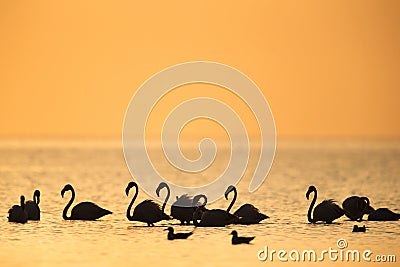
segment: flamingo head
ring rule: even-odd
[[[308,191],[306,193],[306,198],[309,199],[309,196],[311,192],[316,192],[317,191],[315,186],[311,185],[310,187],[309,185]]]
[[[66,184],[68,185],[65,185],[61,192],[61,196],[64,197],[65,192],[68,191],[72,191],[73,189],[71,185],[70,184]]]
[[[157,188],[156,191],[157,196],[160,197],[160,190],[169,186],[164,182],[161,182]]]
[[[129,182],[126,188],[125,192],[128,197],[129,193],[129,192],[132,187],[136,186],[137,188],[137,184],[134,182]]]
[[[39,190],[35,190],[34,193],[34,199],[36,199],[36,204],[39,204],[40,200],[40,191]]]
[[[224,194],[225,195],[225,199],[228,200],[228,194],[236,188],[232,185],[229,185]]]

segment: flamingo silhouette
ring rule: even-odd
[[[7,212],[9,213],[8,217],[8,221],[11,222],[22,223],[26,223],[28,220],[28,216],[25,210],[25,197],[22,195],[20,198],[20,206],[18,205],[13,205],[11,209]]]
[[[32,200],[27,201],[25,205],[25,209],[28,215],[28,220],[40,220],[40,210],[39,206],[40,200],[40,192],[39,190],[35,190],[33,196],[33,200],[31,201]]]
[[[132,216],[131,213],[131,209],[137,197],[138,193],[138,185],[134,182],[130,182],[127,187],[125,191],[127,196],[129,195],[129,192],[132,187],[135,187],[135,194],[127,208],[126,216],[129,221],[138,221],[147,223],[148,226],[154,226],[154,223],[158,222],[162,220],[168,220],[171,218],[162,211],[160,206],[156,203],[151,200],[145,200],[140,203],[135,207]]]
[[[62,215],[64,220],[96,220],[104,216],[113,213],[107,210],[100,207],[94,203],[90,202],[82,202],[74,206],[71,211],[71,214],[68,218],[67,214],[68,210],[72,204],[75,198],[75,192],[73,187],[69,184],[64,186],[61,192],[61,196],[64,197],[65,192],[71,191],[72,196],[70,200],[66,206],[63,211],[63,215]]]
[[[196,208],[192,206],[193,200],[193,198],[186,194],[179,196],[176,197],[176,201],[172,204],[171,209],[171,216],[175,219],[179,220],[181,223],[181,225],[185,224],[190,224],[190,223],[193,219],[193,212],[194,214]]]
[[[306,198],[309,199],[309,195],[313,192],[314,196],[309,208],[308,213],[308,221],[311,223],[315,223],[319,221],[330,223],[336,219],[337,219],[344,215],[344,210],[339,207],[335,202],[333,199],[325,200],[316,206],[314,210],[313,209],[314,206],[317,198],[317,190],[314,186],[310,186],[306,194]],[[313,213],[313,216],[310,215]]]
[[[240,218],[238,222],[235,223],[237,224],[257,224],[263,220],[269,218],[268,216],[260,212],[256,207],[251,204],[246,203],[242,205],[239,209],[234,212],[233,215],[235,215]],[[230,211],[235,202],[237,198],[237,190],[235,186],[231,185],[227,189],[225,193],[225,197],[228,201],[228,194],[233,191],[234,192],[234,196],[228,208],[227,207],[227,212],[231,212]]]
[[[343,201],[342,206],[345,212],[345,215],[351,220],[356,221],[354,220],[361,221],[364,214],[368,214],[373,210],[371,206],[370,207],[370,202],[368,198],[366,197],[352,196],[350,197],[349,197]]]

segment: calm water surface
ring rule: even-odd
[[[306,215],[309,204],[305,197],[308,186],[314,184],[319,190],[319,201],[332,197],[341,203],[349,195],[367,195],[374,207],[387,207],[400,213],[400,141],[279,141],[276,156],[270,175],[260,189],[251,195],[247,192],[251,171],[255,167],[257,153],[251,158],[249,170],[238,186],[239,195],[234,210],[244,203],[252,203],[272,218],[258,225],[246,226],[231,226],[224,228],[198,228],[189,240],[168,241],[164,230],[169,223],[177,225],[177,221],[158,223],[156,227],[150,228],[139,222],[129,222],[125,217],[126,208],[130,200],[123,192],[131,178],[126,168],[120,143],[111,141],[0,141],[0,229],[0,266],[69,266],[73,264],[81,266],[229,266],[241,266],[294,265],[290,262],[283,263],[277,260],[261,262],[257,259],[257,252],[266,246],[270,249],[302,250],[313,249],[317,252],[330,247],[337,249],[336,241],[343,237],[348,243],[348,249],[370,250],[375,254],[397,254],[397,263],[385,263],[380,266],[397,266],[400,259],[400,222],[361,222],[368,227],[367,233],[352,233],[353,222],[348,221],[343,217],[331,225],[312,225],[307,223]],[[65,199],[61,198],[60,191],[67,182],[74,186],[77,195],[75,201],[92,201],[115,213],[93,222],[63,221],[61,213],[70,196],[68,192]],[[41,189],[41,221],[20,225],[7,222],[7,212],[11,205],[18,203],[21,193],[31,200],[34,189]],[[171,171],[160,154],[155,151],[155,159],[164,175],[170,173],[175,183],[196,185],[212,178],[213,173],[190,180]],[[252,245],[231,246],[229,233],[233,228],[243,235],[257,235]],[[214,208],[226,208],[229,202],[224,199],[209,205]],[[228,150],[220,148],[218,156],[222,163],[228,156]],[[190,231],[195,227],[175,225],[176,231]],[[143,192],[139,192],[138,202],[148,197]],[[322,265],[333,265],[326,258]],[[214,168],[215,176],[219,175],[220,168]]]

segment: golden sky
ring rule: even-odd
[[[11,137],[28,136],[75,136],[120,137],[125,110],[134,92],[146,79],[166,67],[184,62],[198,60],[219,62],[236,68],[250,77],[262,90],[271,107],[279,136],[400,136],[400,126],[398,117],[400,109],[400,1],[135,1],[0,1],[0,136]],[[165,111],[173,106],[172,102],[159,109]],[[225,101],[226,94],[216,92]],[[202,132],[194,125],[192,132]],[[238,107],[238,101],[232,100],[233,105]],[[255,129],[250,125],[250,133]]]

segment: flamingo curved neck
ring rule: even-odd
[[[233,190],[231,192],[233,191],[234,192],[234,196],[229,206],[228,205],[227,212],[229,213],[235,202],[237,198],[237,191],[235,187],[233,187]]]
[[[24,209],[25,211],[25,204],[23,199],[21,199],[20,205],[23,211]]]
[[[72,204],[75,198],[75,193],[72,187],[71,192],[71,198],[70,200],[65,207],[63,211],[63,219],[66,220],[70,220],[71,218],[72,217],[68,217],[67,214],[68,210]]]
[[[135,189],[135,194],[130,203],[128,206],[127,210],[126,215],[129,220],[133,220],[134,218],[134,216],[129,214],[131,214],[131,209],[137,197],[138,193],[138,189],[137,185],[134,185]]]
[[[314,206],[316,202],[317,196],[317,191],[315,190],[311,191],[314,192],[314,196],[312,201],[308,210],[308,220],[310,223],[314,223],[315,222],[313,218],[312,217],[312,211]]]
[[[167,193],[166,197],[162,206],[162,212],[165,213],[164,210],[165,212],[165,208],[170,196],[170,188],[167,186],[164,187],[167,189]]]

